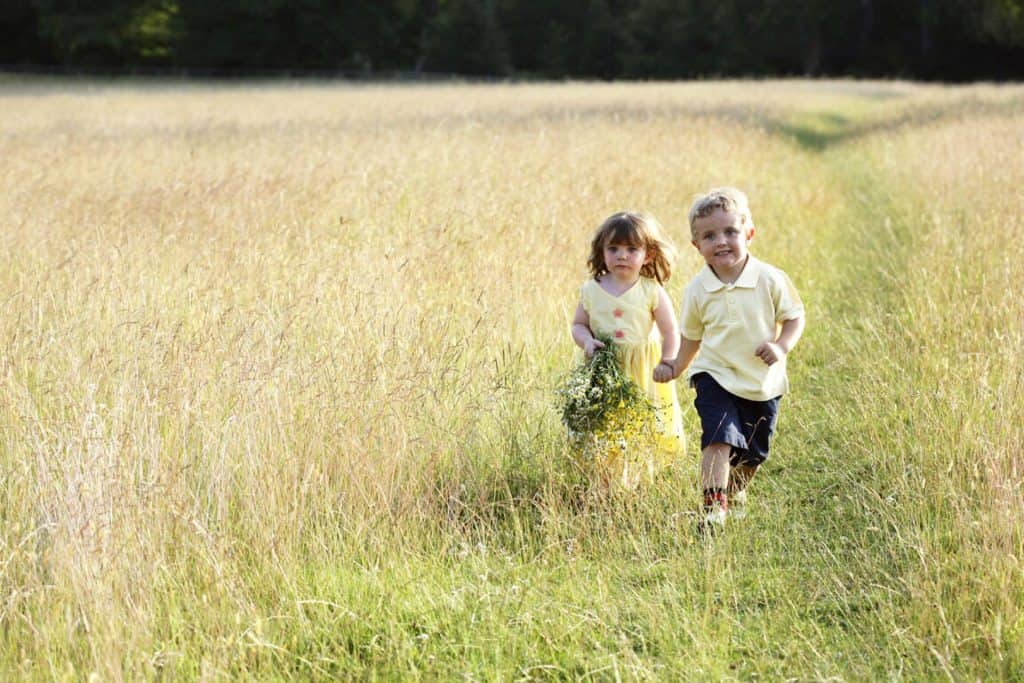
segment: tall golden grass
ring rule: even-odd
[[[811,82],[385,86],[48,83],[0,82],[4,232],[0,328],[0,488],[0,671],[17,678],[309,678],[467,675],[472,678],[630,677],[1014,678],[1024,665],[1021,464],[1022,256],[1024,93],[1019,87],[940,88],[901,83]],[[593,500],[568,459],[551,392],[573,356],[568,329],[592,228],[612,211],[636,207],[654,213],[685,248],[691,196],[722,182],[742,186],[752,197],[758,232],[753,251],[790,272],[810,306],[808,334],[791,361],[795,393],[786,401],[776,457],[766,469],[753,519],[711,546],[695,542],[687,520],[695,501],[696,460],[685,461],[635,499]],[[674,297],[700,264],[686,248],[669,288]],[[693,454],[699,437],[692,413],[687,424]]]

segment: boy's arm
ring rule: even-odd
[[[681,335],[679,351],[674,364],[675,368],[674,377],[681,375],[689,366],[698,353],[701,344],[701,340],[691,340]]]
[[[684,291],[680,322],[681,330],[679,351],[674,366],[674,374],[677,378],[687,369],[697,355],[701,345],[701,339],[692,339],[687,337],[684,331],[689,330],[694,337],[702,334],[704,325],[696,300],[692,295],[689,287]]]
[[[667,382],[675,378],[675,360],[678,354],[679,338],[678,326],[671,302],[667,293],[663,288],[659,288],[657,305],[654,311],[654,318],[662,338],[661,363],[654,369],[653,378],[656,382]]]
[[[597,349],[605,347],[603,343],[595,339],[589,326],[589,315],[581,303],[579,303],[574,316],[571,331],[574,342],[584,351],[585,357],[590,358]]]
[[[803,332],[805,324],[805,318],[801,316],[783,322],[778,337],[774,340],[768,340],[759,345],[755,351],[755,355],[762,359],[766,364],[771,365],[785,357],[789,353],[799,340]]]

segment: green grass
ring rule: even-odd
[[[778,83],[348,89],[325,86],[243,89],[191,88],[140,94],[114,87],[90,99],[40,102],[11,95],[10,152],[0,166],[13,189],[1,206],[13,219],[0,281],[8,303],[0,328],[4,380],[0,407],[0,678],[38,680],[135,679],[802,680],[1021,680],[1024,663],[1024,494],[1022,486],[1024,307],[1019,299],[1024,211],[1020,90],[791,81]],[[772,458],[752,486],[750,514],[713,539],[696,536],[698,424],[691,408],[685,415],[690,454],[640,494],[596,492],[571,463],[553,392],[572,362],[568,322],[591,227],[613,209],[653,210],[685,246],[683,217],[691,194],[727,180],[749,189],[758,231],[751,251],[789,272],[808,305],[808,330],[789,362],[793,392],[785,398]],[[687,251],[669,288],[676,295],[700,263]],[[164,117],[154,128],[137,117],[150,106]],[[551,109],[551,88],[568,103]]]

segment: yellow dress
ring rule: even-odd
[[[682,417],[674,382],[660,383],[653,381],[653,371],[662,359],[660,334],[655,324],[654,313],[662,287],[655,280],[641,277],[637,283],[617,297],[604,290],[596,280],[590,279],[581,287],[581,304],[589,316],[591,332],[596,336],[611,338],[615,343],[618,358],[624,371],[643,391],[654,405],[653,443],[639,449],[611,449],[602,467],[607,477],[618,480],[629,488],[653,477],[657,470],[684,453]]]

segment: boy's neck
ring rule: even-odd
[[[709,262],[708,266],[716,277],[724,284],[729,285],[734,284],[739,278],[750,260],[750,254],[748,253],[745,257],[743,263],[738,267],[727,272],[719,273]]]

